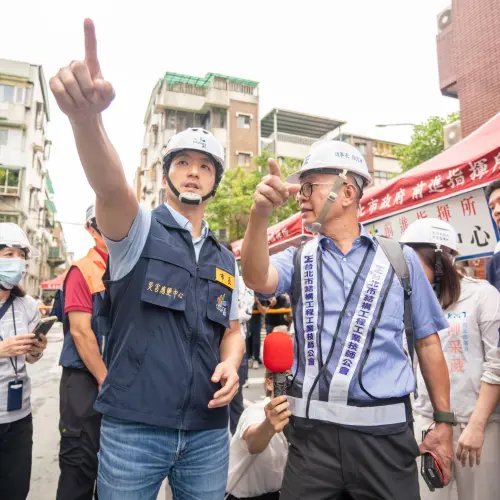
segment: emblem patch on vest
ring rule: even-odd
[[[225,318],[227,315],[227,301],[225,300],[226,296],[227,295],[223,294],[218,297],[216,304],[216,308]]]
[[[221,269],[217,268],[216,267],[215,277],[216,281],[226,286],[232,290],[234,290],[235,284],[235,277],[229,273]]]

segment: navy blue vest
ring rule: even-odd
[[[63,326],[64,338],[59,363],[62,367],[74,369],[87,369],[79,355],[73,338],[70,332],[70,324],[68,314],[63,311]],[[101,353],[103,349],[105,341],[105,327],[108,323],[97,316],[103,304],[104,292],[99,292],[92,295],[92,308],[91,327],[96,337]],[[63,285],[61,301],[64,305],[64,287]]]
[[[205,240],[197,262],[190,232],[180,228],[166,206],[162,205],[153,212],[150,232],[140,258],[136,265],[128,275],[115,282],[105,282],[111,325],[103,358],[109,371],[94,408],[105,415],[125,420],[175,429],[196,430],[223,428],[227,426],[228,408],[208,409],[208,403],[221,385],[210,382],[214,369],[220,361],[219,348],[224,332],[230,325],[229,319],[233,290],[223,283],[235,275],[235,259],[231,252],[220,245],[211,233]]]

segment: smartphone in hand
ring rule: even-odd
[[[52,317],[47,317],[40,320],[36,326],[33,332],[35,334],[35,338],[40,341],[40,336],[41,334],[45,335],[47,334],[58,319],[56,316],[50,316]]]

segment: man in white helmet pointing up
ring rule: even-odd
[[[291,444],[281,495],[281,499],[341,499],[347,494],[355,500],[368,498],[416,500],[420,498],[416,462],[419,451],[411,429],[412,417],[410,393],[416,389],[412,361],[415,349],[433,404],[437,426],[425,439],[420,451],[433,451],[443,468],[446,483],[450,476],[452,422],[448,373],[437,332],[448,325],[415,253],[409,248],[402,250],[398,243],[372,237],[358,222],[358,209],[363,189],[372,182],[365,160],[355,148],[344,142],[324,140],[314,144],[301,169],[283,182],[276,161],[269,161],[269,173],[257,187],[248,227],[242,247],[242,272],[246,284],[263,295],[291,294],[296,331],[294,364],[288,386],[288,404],[292,414],[289,439]],[[269,258],[267,231],[268,217],[294,193],[299,203],[304,224],[319,234],[299,249],[290,248]],[[409,357],[402,346],[405,331],[408,338]]]
[[[169,141],[163,160],[165,187],[168,201],[152,212],[142,209],[126,179],[120,160],[104,130],[101,114],[115,97],[111,84],[104,80],[97,57],[95,31],[92,21],[85,20],[85,61],[73,62],[51,79],[50,86],[62,111],[67,114],[73,129],[80,158],[90,184],[96,194],[97,223],[105,238],[109,253],[109,263],[104,280],[107,286],[107,309],[110,320],[110,331],[105,331],[106,344],[102,354],[108,372],[94,408],[103,414],[98,473],[98,495],[100,500],[142,500],[155,498],[163,480],[167,476],[175,499],[220,500],[224,495],[227,479],[228,457],[228,404],[238,390],[238,370],[244,351],[244,341],[240,333],[237,305],[238,276],[234,256],[216,240],[203,217],[209,199],[214,195],[224,170],[224,150],[211,133],[200,128],[181,131]]]

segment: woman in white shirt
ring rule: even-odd
[[[439,332],[444,355],[447,361],[450,379],[451,408],[455,411],[457,424],[454,428],[454,442],[455,452],[453,478],[448,486],[431,493],[422,478],[420,478],[421,499],[431,500],[497,500],[500,489],[500,343],[499,335],[500,321],[500,293],[486,281],[461,276],[452,264],[457,253],[458,235],[451,225],[438,219],[421,219],[410,225],[400,240],[416,250],[428,278],[433,285],[449,323],[449,328]],[[432,423],[432,404],[419,369],[417,376],[418,396],[414,404],[416,438],[421,443],[423,430],[427,430]]]
[[[30,246],[28,239],[19,226],[11,223],[0,223],[0,499],[11,500],[26,500],[29,490],[31,471],[33,426],[32,422],[30,398],[30,380],[27,374],[25,362],[33,363],[39,360],[46,346],[46,340],[43,336],[41,341],[35,340],[32,332],[41,316],[36,301],[30,297],[18,286],[26,272],[26,260],[39,254],[37,250]]]
[[[278,500],[288,453],[288,443],[282,431],[289,422],[289,418],[291,414],[286,396],[282,396],[272,399],[273,391],[272,373],[266,372],[266,398],[250,406],[243,412],[230,445],[229,473],[227,486],[228,500]]]

